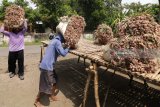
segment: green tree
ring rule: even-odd
[[[106,23],[106,24],[110,25],[113,29],[114,32],[115,29],[114,28],[117,23],[121,21],[124,17],[123,10],[123,6],[122,8],[121,1],[123,0],[105,0],[105,5],[107,17],[105,21]]]
[[[158,0],[159,4],[158,6],[159,8],[158,17],[158,21],[160,24],[160,0]]]
[[[157,4],[146,4],[142,5],[140,2],[138,3],[125,4],[123,7],[125,11],[123,12],[125,16],[132,16],[143,13],[147,13],[152,15],[156,20],[158,20],[158,16],[159,8]]]
[[[15,4],[16,4],[24,8],[26,8],[27,7],[29,3],[25,0],[15,0],[14,3]]]
[[[113,25],[114,20],[115,20],[120,16],[121,10],[121,0],[79,0],[80,7],[82,8],[83,14],[81,14],[85,17],[87,24],[87,28],[88,30],[92,30],[97,29],[95,28],[99,25],[97,24],[105,23],[109,25]]]
[[[38,12],[41,19],[45,25],[47,27],[51,27],[49,28],[54,29],[58,23],[59,16],[60,17],[65,15],[69,15],[76,14],[76,11],[73,10],[70,5],[70,0],[48,0],[47,2],[43,0],[32,0],[37,6]]]
[[[88,30],[92,30],[96,28],[98,24],[104,21],[105,21],[106,15],[104,0],[79,0],[79,4],[82,9],[83,13],[82,11],[82,17],[83,15],[85,19],[87,24],[86,29]]]
[[[6,7],[10,5],[12,3],[7,1],[9,0],[3,0],[1,5],[0,8],[0,14],[1,12],[0,17],[0,21],[3,21],[4,20],[5,12]]]

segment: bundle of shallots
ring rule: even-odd
[[[146,14],[141,14],[143,15],[135,16],[127,18],[119,23],[117,26],[117,32],[116,36],[118,37],[127,36],[125,35],[130,36],[141,36],[145,34],[157,34],[155,35],[160,36],[160,26],[159,24],[155,22],[153,17],[150,16],[152,15]]]
[[[116,66],[118,66],[129,69],[133,72],[137,72],[144,73],[144,72],[151,73],[155,72],[157,65],[158,67],[158,62],[156,62],[158,57],[158,53],[160,46],[160,37],[150,34],[144,34],[146,35],[139,37],[141,36],[136,36],[128,37],[128,36],[121,38],[118,40],[110,43],[110,53],[112,53],[111,63],[115,65]]]
[[[23,26],[25,17],[24,16],[25,14],[24,9],[17,5],[13,4],[13,5],[7,7],[5,11],[5,15],[4,26],[8,28],[12,28],[10,29],[15,28],[21,28]]]
[[[94,34],[93,34],[95,37],[95,43],[103,45],[107,44],[113,37],[113,35],[112,28],[105,24],[100,24],[94,32]]]
[[[86,25],[85,21],[83,17],[76,15],[74,15],[70,17],[69,18],[65,16],[60,18],[61,20],[61,21],[57,27],[56,26],[56,31],[62,33],[64,37],[67,44],[70,45],[71,48],[73,49],[77,48],[77,44],[80,38],[84,31],[84,29]]]
[[[160,25],[154,21],[152,17],[149,15],[144,15],[144,14],[140,16],[135,16],[127,19],[119,23],[117,29],[118,27],[117,36],[120,38],[113,40],[115,41],[111,41],[109,46],[110,52],[109,54],[111,54],[112,58],[110,58],[110,61],[113,65],[118,66],[131,70],[132,72],[149,73],[154,73],[158,67],[159,63],[159,59],[160,39]]]

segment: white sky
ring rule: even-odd
[[[145,4],[149,3],[158,4],[158,0],[122,0],[122,4],[126,3],[129,4],[133,2],[137,3],[140,2],[141,4]]]
[[[30,6],[33,8],[35,8],[35,6],[32,2],[31,4],[31,0],[26,0],[24,1],[28,1]],[[12,2],[16,0],[7,0]],[[2,1],[3,0],[0,0],[0,5]]]

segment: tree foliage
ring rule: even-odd
[[[87,24],[87,29],[92,30],[94,29],[99,25],[97,24],[106,23],[109,25],[113,25],[114,20],[115,20],[120,17],[118,16],[120,15],[117,15],[121,13],[120,9],[121,11],[121,0],[79,0],[79,3],[82,8],[83,12],[83,16],[85,17]]]
[[[47,2],[43,0],[33,0],[33,1],[37,6],[38,12],[40,16],[41,19],[45,25],[50,27],[50,28],[54,29],[55,27],[58,23],[58,21],[59,17],[67,15],[77,14],[76,13],[74,10],[74,9],[71,8],[70,3],[71,3],[70,0],[48,0]]]
[[[5,13],[4,13],[7,6],[8,6],[12,3],[7,1],[9,0],[3,0],[1,5],[0,8],[0,14],[1,12],[0,16],[0,20],[4,20]]]
[[[153,15],[157,15],[158,11],[158,9],[159,9],[157,4],[147,4],[143,5],[139,2],[140,3],[131,3],[130,5],[126,4],[124,5],[123,9],[125,9],[125,10],[124,14],[128,16],[133,15],[135,15],[141,13],[148,13]]]
[[[42,21],[44,26],[45,27],[49,27],[54,30],[58,23],[58,19],[62,16],[69,15],[78,14],[84,17],[86,21],[87,25],[86,30],[90,30],[93,31],[99,24],[104,23],[105,23],[113,28],[113,32],[115,30],[114,28],[117,23],[127,16],[130,16],[142,13],[148,13],[154,16],[156,20],[160,20],[160,6],[157,4],[147,4],[143,5],[139,3],[136,3],[121,5],[121,0],[46,0],[32,0],[36,5],[37,9],[33,9],[27,5],[29,5],[29,3],[25,0],[16,0],[13,2],[8,2],[8,0],[3,0],[1,5],[0,6],[0,20],[4,20],[4,16],[5,8],[8,6],[13,3],[17,4],[23,7],[25,11],[26,15],[26,18],[30,20],[29,21],[35,25],[36,21]]]
[[[159,6],[156,4],[146,4],[142,5],[139,1],[139,3],[131,3],[130,5],[126,4],[123,6],[123,14],[126,16],[132,16],[143,13],[151,14],[156,20],[158,20]]]

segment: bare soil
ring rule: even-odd
[[[0,103],[0,107],[34,107],[33,103],[34,103],[36,96],[38,92],[39,78],[40,73],[38,68],[39,64],[40,56],[40,50],[39,46],[33,46],[29,47],[26,47],[25,54],[25,80],[21,80],[16,76],[12,78],[9,78],[7,71],[8,64],[7,63],[8,60],[7,55],[8,53],[7,48],[0,48]],[[160,91],[156,90],[157,89],[151,88],[145,89],[143,84],[137,82],[133,82],[132,86],[128,86],[129,79],[122,77],[118,75],[114,75],[110,72],[106,72],[104,68],[99,68],[99,84],[100,102],[102,107],[104,101],[107,105],[103,107],[160,107]],[[58,84],[60,91],[57,96],[62,100],[54,102],[49,102],[48,96],[43,96],[41,101],[45,107],[79,107],[81,104],[83,98],[83,94],[87,75],[85,71],[85,67],[82,58],[80,62],[81,63],[77,63],[77,56],[69,54],[65,57],[60,57],[56,65],[56,71],[59,77],[59,82]],[[94,93],[93,86],[93,80],[92,82],[89,91],[86,107],[95,107]],[[108,95],[105,102],[104,99],[106,94]],[[85,66],[88,66],[88,60]]]

